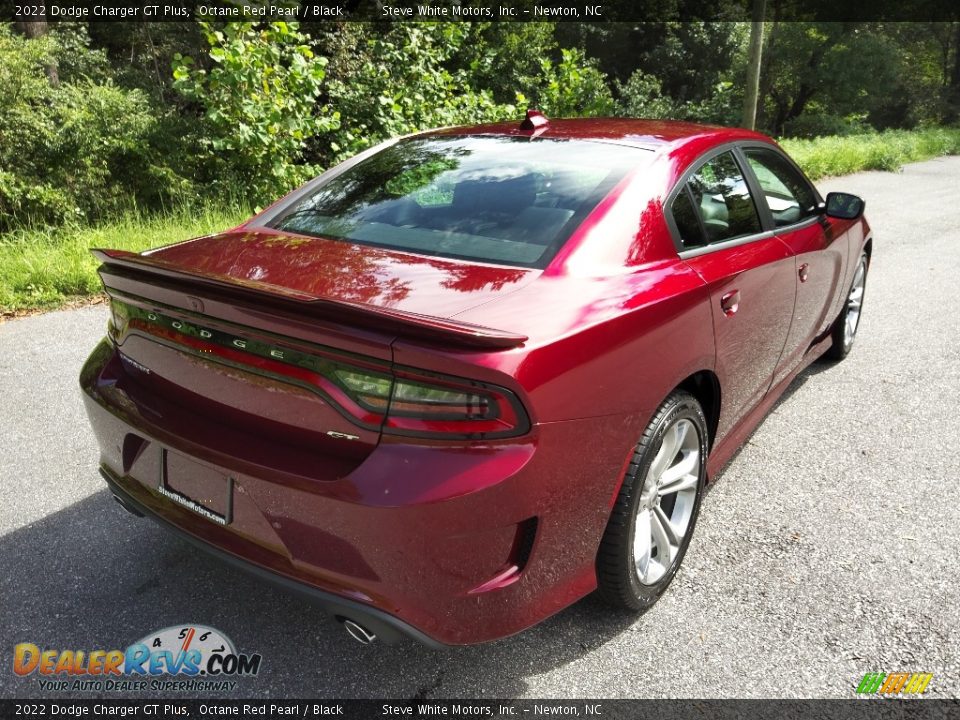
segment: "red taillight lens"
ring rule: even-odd
[[[251,371],[297,383],[315,390],[357,424],[389,434],[447,439],[495,439],[525,434],[530,428],[529,419],[517,397],[507,389],[478,382],[404,368],[364,367],[323,348],[301,348],[270,338],[241,337],[223,330],[205,327],[181,316],[143,308],[113,299],[111,337],[120,345],[129,330],[145,332],[159,339],[202,354],[207,359],[241,366]]]

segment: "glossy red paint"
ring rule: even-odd
[[[337,613],[366,622],[374,612],[420,638],[451,645],[484,642],[524,630],[594,590],[596,552],[629,454],[656,408],[671,391],[695,376],[715,379],[720,396],[701,398],[717,410],[708,471],[714,477],[796,374],[829,346],[828,324],[838,314],[854,261],[869,237],[867,222],[828,219],[687,259],[680,258],[663,211],[666,197],[687,169],[714,147],[744,141],[776,144],[758,133],[682,123],[616,120],[552,120],[532,138],[576,138],[643,148],[632,171],[592,211],[543,270],[439,258],[281,232],[265,227],[261,215],[226,233],[189,241],[136,256],[100,254],[106,291],[133,314],[93,352],[80,377],[86,406],[100,446],[102,467],[118,495],[195,538],[247,563],[349,603]],[[516,399],[530,430],[501,439],[412,437],[380,431],[310,364],[289,365],[292,354],[370,373],[424,378],[442,385],[470,383]],[[173,501],[159,490],[165,462],[173,485],[216,509],[218,479],[232,478],[232,516],[225,526]],[[523,135],[517,123],[436,131],[448,135]],[[736,291],[740,300],[735,313],[724,313],[720,299]],[[470,342],[486,333],[500,342]]]
[[[421,256],[373,247],[363,247],[342,241],[291,235],[266,228],[230,232],[197,241],[175,245],[150,256],[173,267],[188,268],[197,274],[243,281],[294,292],[305,298],[330,298],[363,305],[446,318],[524,286],[540,275],[538,270],[470,264],[436,257]]]
[[[795,262],[787,247],[778,239],[774,237],[688,259],[687,264],[707,283],[711,297],[721,299],[711,303],[717,359],[715,370],[720,378],[724,396],[715,441],[722,441],[732,427],[766,395],[792,323],[786,321],[793,313],[796,293]],[[727,294],[737,294],[736,311],[732,315],[724,312],[723,299]]]

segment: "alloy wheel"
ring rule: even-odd
[[[699,433],[693,421],[681,417],[664,431],[661,445],[649,467],[638,503],[633,545],[634,561],[640,582],[645,585],[655,584],[668,573],[679,553],[690,526],[699,490],[702,458]]]
[[[852,346],[859,324],[865,287],[866,271],[866,258],[861,256],[846,304],[844,342],[846,347]]]

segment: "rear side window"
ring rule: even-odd
[[[771,212],[776,227],[784,227],[803,220],[816,214],[818,200],[814,190],[799,171],[785,158],[775,151],[756,148],[746,148],[744,152],[759,183]]]
[[[672,213],[684,248],[702,247],[706,243],[697,210],[693,204],[689,189],[686,185],[673,201]]]
[[[459,258],[528,267],[545,267],[573,231],[628,170],[650,157],[649,151],[597,142],[487,136],[461,137],[414,138],[396,143],[321,185],[270,222],[270,227],[298,233],[404,250],[420,254]]]
[[[751,195],[743,174],[731,152],[725,152],[712,158],[699,167],[687,181],[685,191],[702,225],[704,242],[709,245],[761,232],[761,226],[755,203]]]

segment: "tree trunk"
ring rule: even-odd
[[[45,35],[47,31],[47,23],[44,19],[37,21],[18,21],[16,24],[19,30],[29,39],[34,39]]]
[[[772,70],[778,47],[777,43],[778,35],[781,30],[779,7],[774,4],[774,15],[769,29],[769,33],[765,33],[765,50],[761,61],[757,113],[757,126],[769,130],[770,124],[766,116],[767,112],[766,101],[770,96],[774,78],[774,74]]]
[[[742,120],[742,126],[752,130],[756,128],[756,121],[761,61],[762,57],[765,7],[765,0],[753,0],[752,18],[751,25],[745,95]]]
[[[784,128],[790,108],[789,100],[778,96],[774,96],[775,113],[772,120],[770,129],[775,136],[782,136],[784,133]]]
[[[46,19],[41,20],[27,21],[19,21],[15,24],[27,39],[35,39],[44,36],[48,30],[48,25]],[[59,87],[59,77],[57,64],[54,58],[46,68],[46,73],[51,86],[54,87]],[[34,4],[44,6],[44,0],[40,0]]]

